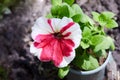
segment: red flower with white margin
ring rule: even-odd
[[[42,61],[46,62],[50,61],[54,61],[52,62],[54,63],[56,67],[64,67],[68,65],[74,58],[75,56],[75,50],[73,50],[79,46],[82,35],[81,34],[81,30],[79,24],[73,22],[72,19],[65,17],[64,17],[61,19],[55,18],[49,19],[43,18],[45,17],[40,17],[35,23],[33,27],[32,28],[32,34],[31,34],[34,41],[31,45],[30,50],[30,52],[34,54],[36,56]]]

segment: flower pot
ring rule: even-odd
[[[89,71],[79,71],[72,69],[70,69],[70,71],[67,77],[68,79],[69,80],[104,80],[105,70],[106,65],[107,65],[110,60],[112,56],[111,52],[109,52],[108,56],[105,62],[99,67],[93,70]]]

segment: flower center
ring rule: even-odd
[[[59,32],[53,34],[55,38],[60,39],[64,36]]]

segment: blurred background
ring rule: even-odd
[[[31,31],[31,27],[32,27],[36,19],[41,16],[45,16],[49,11],[51,6],[50,1],[51,0],[0,0],[0,80],[60,80],[57,76],[56,74],[55,67],[49,63],[41,63],[37,58],[30,54],[29,50],[29,46],[32,40],[30,35]],[[113,53],[113,57],[115,61],[112,62],[112,66],[111,64],[107,65],[105,77],[105,80],[120,80],[119,75],[120,75],[119,70],[120,72],[120,0],[76,0],[75,3],[79,4],[85,13],[91,16],[91,12],[94,11],[100,12],[105,11],[111,11],[115,13],[117,15],[115,16],[117,23],[118,21],[119,27],[112,30],[106,30],[107,34],[114,38],[115,40],[115,44],[116,48],[114,52]],[[67,80],[66,76],[63,80]]]

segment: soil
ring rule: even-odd
[[[32,40],[30,35],[31,31],[31,28],[37,18],[41,16],[45,16],[49,11],[51,6],[49,0],[21,0],[19,4],[15,7],[11,9],[12,13],[10,14],[4,15],[4,18],[0,20],[0,71],[1,73],[1,68],[5,70],[5,76],[0,73],[0,80],[61,80],[57,77],[55,69],[56,71],[56,68],[50,63],[44,63],[40,62],[37,58],[30,54],[29,49],[29,44],[30,44]],[[77,2],[82,8],[86,14],[90,15],[91,11],[95,11],[99,12],[106,11],[111,11],[115,13],[116,15],[116,20],[118,23],[120,25],[120,0],[76,0],[76,4]],[[116,49],[113,53],[113,56],[117,64],[118,71],[120,71],[120,47],[120,26],[119,27],[112,30],[107,30],[108,35],[109,35],[115,39],[115,43]],[[67,80],[67,78],[62,79],[65,80]]]

